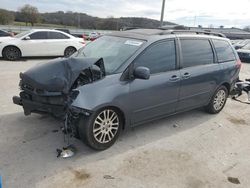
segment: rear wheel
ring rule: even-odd
[[[208,113],[215,114],[220,112],[224,107],[225,106],[228,95],[228,89],[223,85],[219,87],[214,94],[211,100],[210,101],[210,102],[205,108]]]
[[[64,52],[64,56],[66,57],[70,57],[71,55],[77,51],[76,48],[72,47],[67,47]]]
[[[4,48],[3,51],[3,57],[8,60],[13,61],[17,60],[21,58],[21,52],[17,47],[13,46],[8,46]]]
[[[83,141],[85,143],[90,147],[96,150],[104,150],[108,148],[114,144],[118,137],[120,133],[122,126],[122,119],[120,113],[116,110],[112,108],[105,108],[93,114],[88,118],[84,117],[82,117],[79,123],[79,131],[80,137]]]

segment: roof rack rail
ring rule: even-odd
[[[167,34],[172,33],[170,34],[185,33],[189,33],[200,34],[211,35],[221,37],[226,38],[226,36],[224,34],[216,32],[205,31],[195,30],[164,30],[167,32],[162,32],[162,34]]]

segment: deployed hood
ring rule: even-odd
[[[98,66],[102,72],[104,77],[105,73],[103,58],[89,58],[83,57],[79,58],[75,57],[69,58],[60,58],[56,59],[44,64],[40,64],[30,69],[23,73],[20,73],[21,82],[29,85],[34,88],[48,91],[53,92],[57,92],[68,93],[71,87],[81,72],[85,69],[89,68],[94,65]]]

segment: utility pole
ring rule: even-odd
[[[80,28],[80,22],[81,16],[80,18],[80,13],[78,13],[78,28]]]
[[[162,3],[161,17],[160,22],[160,27],[164,26],[163,25],[164,12],[165,6],[165,0],[163,0]]]

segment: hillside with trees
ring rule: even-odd
[[[118,30],[124,27],[132,27],[151,28],[155,28],[159,27],[160,23],[158,20],[151,19],[147,18],[137,17],[125,17],[117,18],[111,17],[105,18],[101,18],[88,15],[89,14],[67,11],[69,12],[60,11],[49,13],[40,13],[36,7],[27,4],[16,11],[11,11],[0,9],[0,25],[12,24],[15,20],[15,22],[23,22],[27,25],[29,24],[33,26],[38,23],[43,24],[52,24],[64,26],[70,26],[79,28],[84,29],[88,29],[111,30]],[[174,24],[169,22],[163,23],[169,25]]]

